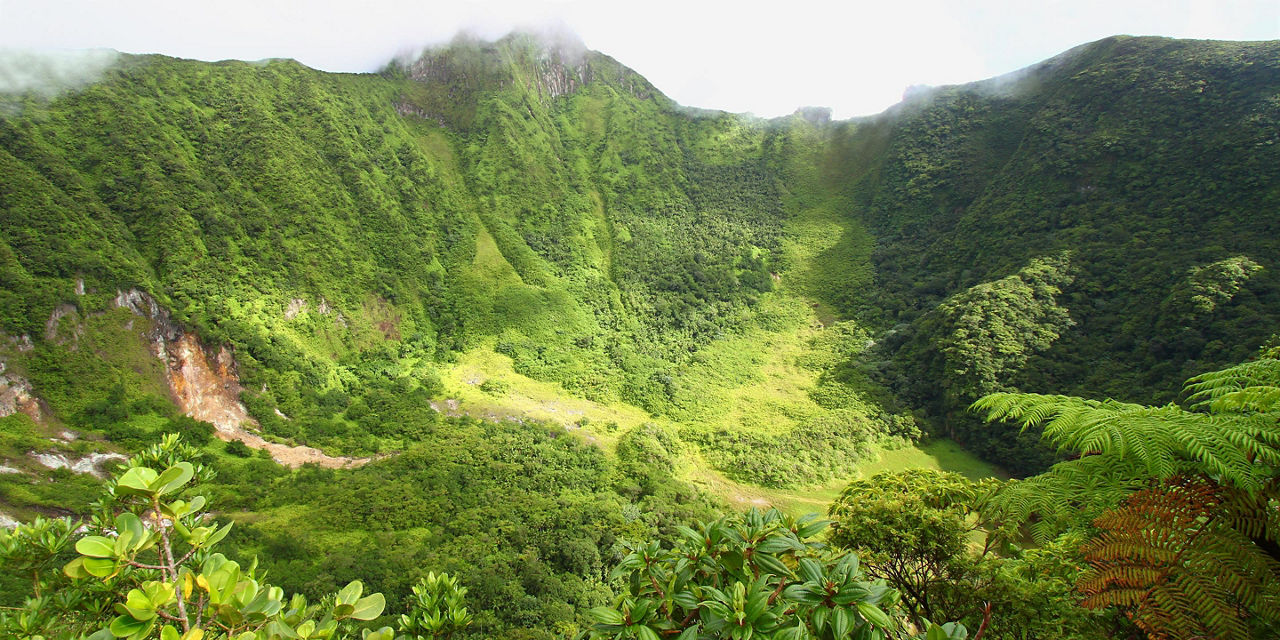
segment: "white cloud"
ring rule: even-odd
[[[44,48],[108,47],[130,52],[154,52],[201,59],[291,57],[316,68],[337,71],[374,71],[398,53],[447,40],[462,28],[491,39],[519,26],[562,24],[577,32],[587,44],[636,69],[674,99],[693,106],[780,115],[807,104],[832,106],[839,117],[876,112],[898,100],[906,86],[971,81],[1014,70],[1086,41],[1119,33],[1229,39],[1280,39],[1280,4],[1273,0],[1169,0],[1162,2],[981,0],[918,0],[894,2],[829,1],[756,4],[723,1],[661,0],[646,3],[575,0],[479,0],[448,2],[396,0],[343,1],[225,0],[215,3],[182,3],[154,0],[0,0],[0,46]]]
[[[103,72],[116,62],[119,56],[116,51],[101,49],[65,51],[32,52],[28,50],[0,49],[0,94],[32,92],[47,97],[94,82]]]

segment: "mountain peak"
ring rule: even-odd
[[[407,98],[413,111],[428,114],[443,123],[468,127],[480,94],[501,91],[523,91],[536,101],[547,102],[574,92],[595,81],[607,84],[638,99],[666,99],[656,88],[640,75],[606,55],[590,50],[576,34],[564,29],[515,31],[492,42],[466,33],[460,34],[446,45],[424,49],[414,58],[402,58],[392,63],[388,72],[404,74],[418,85]]]

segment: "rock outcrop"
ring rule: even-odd
[[[64,454],[52,453],[31,453],[31,457],[45,467],[52,469],[66,468],[76,473],[87,473],[99,478],[106,478],[108,474],[102,465],[111,461],[123,462],[127,460],[127,456],[117,453],[93,453],[78,459],[73,459]]]
[[[44,422],[46,412],[42,409],[40,400],[34,395],[30,382],[23,377],[7,372],[7,363],[0,357],[0,417],[6,417],[19,412],[26,414],[37,422]]]
[[[224,441],[239,440],[253,448],[267,450],[277,462],[292,467],[310,463],[329,468],[346,468],[364,465],[371,459],[330,456],[312,447],[286,445],[269,442],[253,431],[259,426],[239,398],[242,391],[234,355],[227,346],[212,347],[202,344],[196,335],[185,331],[173,323],[169,313],[145,292],[131,290],[117,294],[115,305],[151,320],[152,326],[147,334],[153,353],[166,363],[166,377],[173,400],[186,415],[213,424],[218,437]],[[305,310],[305,302],[298,300],[290,305]]]

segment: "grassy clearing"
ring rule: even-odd
[[[783,244],[785,262],[789,268],[781,275],[780,290],[809,299],[816,318],[825,326],[829,326],[838,319],[837,308],[847,312],[861,293],[872,289],[874,270],[870,261],[875,239],[847,210],[848,205],[837,198],[815,203],[791,203],[795,214],[788,224],[788,237]]]
[[[490,344],[466,352],[454,363],[440,371],[446,398],[456,402],[456,409],[442,405],[440,409],[492,420],[534,420],[564,425],[574,430],[580,427],[587,439],[611,451],[616,438],[625,430],[646,422],[660,422],[641,409],[620,403],[603,404],[574,396],[558,384],[533,379],[513,371],[511,358],[493,351]]]
[[[736,482],[719,473],[704,463],[693,465],[682,478],[708,492],[722,497],[733,507],[741,509],[773,506],[789,514],[824,513],[827,507],[840,493],[852,478],[840,479],[816,486],[797,489],[768,489]],[[927,444],[890,450],[877,449],[877,458],[859,465],[853,477],[869,477],[882,472],[919,468],[955,472],[975,480],[989,477],[1008,478],[1008,474],[998,467],[974,457],[951,440],[935,440]]]
[[[950,439],[936,439],[925,444],[893,450],[879,450],[879,459],[859,466],[859,473],[864,477],[869,477],[881,472],[915,468],[932,469],[959,473],[973,480],[994,477],[1005,479],[1010,477],[1003,469],[977,458]]]

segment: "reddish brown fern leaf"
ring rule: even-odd
[[[1085,597],[1083,605],[1092,608],[1115,606],[1124,611],[1151,639],[1208,637],[1226,640],[1249,639],[1248,618],[1274,610],[1280,588],[1280,565],[1254,542],[1275,539],[1272,497],[1247,494],[1235,488],[1225,487],[1204,476],[1179,476],[1137,493],[1094,520],[1101,532],[1082,549],[1089,566],[1076,585]]]

